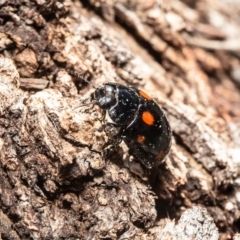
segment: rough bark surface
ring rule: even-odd
[[[201,1],[157,0],[143,1],[135,0],[44,1],[6,1],[0,1],[0,239],[173,239],[239,239],[240,223],[240,51],[240,1]],[[116,82],[144,89],[163,107],[169,119],[173,133],[173,142],[171,150],[165,161],[157,170],[156,182],[151,182],[151,174],[137,160],[130,156],[126,145],[122,143],[105,157],[102,152],[108,141],[114,138],[114,130],[100,129],[106,121],[98,107],[84,102],[97,86],[106,82]],[[85,83],[80,76],[86,78],[91,84]]]

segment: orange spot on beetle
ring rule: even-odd
[[[145,140],[145,137],[142,135],[138,135],[137,140],[138,143],[143,144]]]
[[[142,116],[142,120],[148,125],[150,125],[150,126],[154,124],[154,116],[148,111],[144,111],[146,112],[143,112]]]
[[[163,157],[165,156],[165,151],[161,150],[155,158],[155,159],[159,160],[164,158]]]
[[[141,90],[139,90],[139,94],[144,98],[148,100],[152,100],[150,96],[149,96],[144,92]]]

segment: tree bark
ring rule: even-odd
[[[225,2],[199,1],[94,1],[10,1],[0,3],[0,197],[0,239],[212,239],[239,239],[240,205],[240,163],[240,126],[239,89],[240,77],[239,6]],[[107,122],[100,108],[89,102],[89,97],[96,87],[106,82],[115,82],[143,89],[163,108],[169,120],[173,133],[172,148],[164,162],[155,169],[156,179],[152,181],[151,172],[129,154],[127,147],[123,142],[106,156],[102,155],[105,145],[114,138],[116,128],[108,130],[101,127]]]

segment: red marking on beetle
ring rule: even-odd
[[[139,90],[139,94],[144,98],[148,100],[152,100],[150,96],[147,95],[149,94],[147,94],[141,90]]]
[[[137,140],[138,143],[143,144],[145,140],[145,137],[142,135],[138,135]]]
[[[155,158],[156,159],[162,159],[165,155],[165,151],[161,150]]]
[[[150,126],[154,124],[154,117],[149,111],[145,111],[144,113],[143,111],[142,118],[142,119],[144,122],[145,123],[148,125],[150,125]]]

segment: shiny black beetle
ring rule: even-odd
[[[129,151],[134,157],[142,162],[147,168],[151,168],[160,164],[168,153],[170,149],[172,136],[169,123],[164,113],[155,101],[144,92],[135,88],[122,85],[115,83],[107,83],[100,86],[92,93],[91,100],[97,104],[102,109],[109,112],[108,113],[113,122],[121,129],[118,141],[116,142],[120,143],[122,139],[127,144]]]

